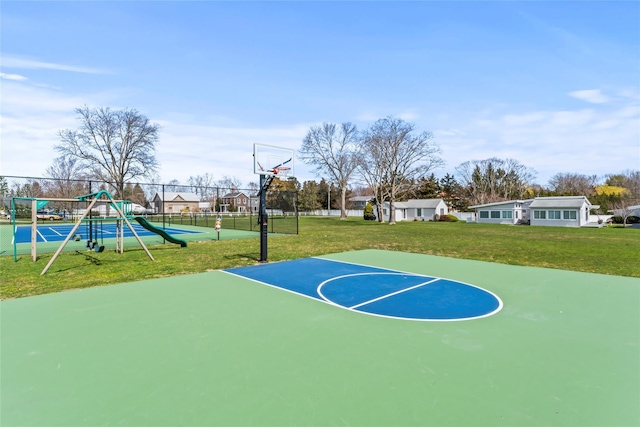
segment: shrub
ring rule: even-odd
[[[456,216],[447,214],[448,215],[440,215],[439,221],[442,222],[458,222],[458,218]]]
[[[376,217],[373,211],[373,206],[369,203],[368,202],[364,209],[364,219],[367,220],[376,220]]]

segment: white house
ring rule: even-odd
[[[412,199],[405,202],[395,202],[394,204],[396,221],[415,221],[413,220],[425,221],[434,220],[436,215],[444,215],[448,214],[448,207],[443,199]],[[385,202],[383,205],[383,214],[386,222],[389,218],[389,203]]]
[[[531,225],[578,227],[586,226],[589,222],[590,211],[593,209],[598,209],[599,205],[592,205],[585,196],[560,196],[556,197],[536,197],[530,205],[530,217]]]
[[[527,200],[513,200],[470,206],[477,211],[477,223],[510,224],[529,224],[533,226],[549,226],[582,227],[590,223],[590,210],[599,208],[599,206],[591,204],[585,196],[559,196],[555,197],[539,197]]]
[[[478,205],[469,206],[470,209],[476,209],[477,213],[477,223],[508,224],[528,223],[529,219],[529,206],[534,200],[511,200]]]

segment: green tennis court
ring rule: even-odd
[[[419,321],[370,315],[294,291],[271,285],[268,279],[255,280],[219,271],[1,301],[1,426],[33,425],[62,426],[86,425],[175,426],[315,425],[384,426],[632,426],[640,424],[640,311],[640,279],[508,265],[369,249],[319,257],[347,264],[441,278],[471,285],[498,297],[504,305],[484,317],[455,321]],[[287,262],[283,262],[272,281],[287,284]],[[327,296],[331,289],[318,287]]]

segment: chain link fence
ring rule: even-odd
[[[36,177],[4,176],[0,178],[1,213],[4,222],[13,217],[17,223],[30,223],[32,216],[32,198],[45,199],[50,201],[38,204],[38,220],[46,221],[65,220],[71,221],[84,214],[88,202],[68,200],[107,189],[117,200],[131,201],[133,214],[146,217],[148,221],[165,226],[176,225],[185,225],[214,228],[217,217],[222,217],[223,228],[250,231],[259,231],[259,188],[236,188],[216,186],[199,186],[153,183],[127,183],[120,195],[113,183],[97,180],[60,179]],[[281,234],[298,234],[298,192],[276,185],[267,191],[268,232]],[[117,212],[104,205],[91,212],[92,217],[103,217],[116,216]]]

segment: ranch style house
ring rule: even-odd
[[[441,197],[437,199],[413,199],[403,202],[395,202],[394,205],[396,221],[432,221],[436,219],[436,215],[440,216],[449,214],[448,206]],[[385,221],[388,221],[389,217],[389,203],[385,202],[383,205],[383,213]]]
[[[533,226],[547,226],[580,227],[598,225],[598,219],[593,219],[590,215],[591,210],[598,209],[599,205],[592,205],[585,196],[558,196],[554,197],[537,197],[533,199],[504,201],[471,206],[468,208],[477,210],[477,223],[512,224],[529,224]]]

